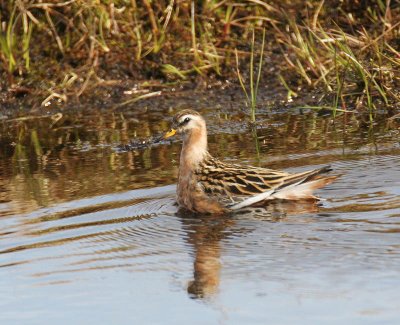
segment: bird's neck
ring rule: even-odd
[[[184,136],[183,143],[180,160],[180,169],[195,170],[208,154],[207,141],[207,133],[205,127],[201,129],[195,129],[190,133]]]

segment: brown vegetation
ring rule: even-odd
[[[153,1],[148,0],[112,1],[93,1],[71,0],[66,1],[0,0],[0,71],[3,100],[33,94],[44,106],[52,100],[63,103],[72,98],[78,98],[91,93],[99,86],[125,86],[151,80],[163,82],[185,82],[200,78],[207,81],[212,77],[236,80],[235,49],[243,63],[249,61],[252,30],[256,29],[256,37],[261,43],[262,28],[266,29],[266,48],[262,71],[270,77],[262,82],[274,84],[277,79],[287,89],[288,97],[300,95],[299,89],[318,89],[325,94],[318,104],[341,109],[367,109],[371,114],[376,107],[388,107],[399,101],[399,87],[400,46],[398,42],[400,30],[400,7],[398,1],[388,0],[264,1],[257,0],[181,1],[177,0]],[[271,76],[269,72],[271,66],[279,69]]]

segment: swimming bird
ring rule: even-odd
[[[294,200],[307,199],[319,199],[313,195],[313,191],[334,181],[338,176],[323,177],[319,176],[332,170],[329,165],[321,168],[299,173],[290,174],[284,171],[226,163],[215,158],[208,152],[207,131],[205,119],[196,111],[190,109],[186,109],[177,113],[172,119],[172,128],[163,136],[164,140],[177,134],[182,136],[183,140],[179,168],[177,190],[177,202],[180,207],[193,212],[200,213],[220,214],[259,204],[274,199]]]

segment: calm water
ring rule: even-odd
[[[370,123],[352,115],[335,117],[321,116],[313,112],[264,112],[259,117],[262,122],[256,133],[243,123],[240,116],[221,105],[210,107],[201,102],[196,105],[208,119],[210,151],[225,161],[298,171],[330,164],[341,178],[317,193],[325,199],[320,206],[276,203],[255,214],[244,213],[218,218],[178,214],[173,203],[180,145],[179,141],[125,152],[116,151],[117,146],[130,140],[155,135],[168,128],[168,119],[179,107],[140,108],[116,112],[71,112],[56,123],[47,115],[29,119],[7,118],[1,119],[0,148],[0,292],[0,324],[400,324],[400,121],[396,120]]]

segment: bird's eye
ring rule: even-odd
[[[188,123],[190,120],[189,116],[188,118],[187,116],[184,120],[184,123]]]

